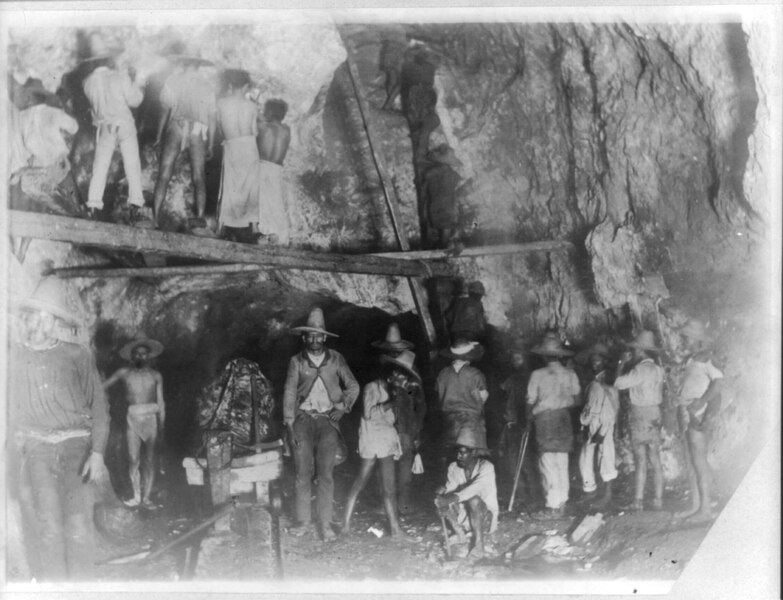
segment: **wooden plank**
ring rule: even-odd
[[[396,192],[390,180],[384,159],[376,148],[369,118],[369,112],[365,100],[366,92],[362,84],[353,56],[356,51],[352,40],[346,40],[347,52],[346,61],[368,142],[376,169],[378,173],[396,237],[402,251],[408,251],[410,247],[406,234],[400,225]],[[427,304],[427,300],[422,281],[409,277],[408,281],[419,319],[431,350],[437,346],[437,334]]]
[[[433,275],[451,276],[451,266],[443,264],[432,267],[398,258],[379,257],[365,254],[351,255],[252,245],[171,232],[136,228],[118,224],[106,223],[77,218],[9,210],[9,231],[11,235],[138,252],[157,253],[161,255],[183,257],[217,262],[261,265],[273,268],[282,268],[394,276],[419,277]]]
[[[534,252],[571,251],[574,247],[571,242],[564,240],[554,240],[492,246],[471,247],[465,248],[455,257],[454,251],[439,249],[404,252],[392,252],[374,253],[373,256],[384,257],[394,257],[405,260],[422,260],[427,261],[434,260],[473,258],[472,257],[512,254],[517,254]],[[427,263],[431,265],[435,263]]]

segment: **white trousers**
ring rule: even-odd
[[[116,146],[118,142],[123,161],[124,169],[128,186],[128,200],[130,204],[140,207],[144,206],[144,199],[142,194],[141,169],[138,140],[135,127],[124,123],[119,125],[100,125],[97,130],[95,153],[91,178],[88,193],[88,208],[103,209],[103,197],[108,173]]]
[[[589,493],[597,490],[597,483],[595,475],[595,463],[598,462],[598,468],[601,479],[604,483],[614,480],[618,475],[615,464],[615,445],[613,431],[604,440],[600,447],[598,454],[597,461],[595,455],[598,444],[587,442],[582,446],[579,459],[579,467],[583,484],[583,491]]]
[[[568,501],[569,492],[568,453],[564,452],[543,452],[539,458],[539,465],[547,508],[559,509]]]

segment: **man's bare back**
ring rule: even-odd
[[[290,129],[287,125],[277,122],[265,122],[259,130],[258,137],[258,147],[261,160],[262,159],[282,166],[290,143]]]
[[[225,139],[231,139],[248,136],[255,136],[257,133],[257,126],[256,122],[257,112],[257,107],[255,103],[240,96],[232,95],[220,99],[217,103],[218,122]]]

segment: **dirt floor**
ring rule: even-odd
[[[536,482],[522,482],[513,511],[507,511],[512,481],[499,469],[498,481],[501,512],[498,530],[492,540],[495,555],[479,560],[446,557],[441,523],[432,505],[433,491],[441,482],[442,462],[425,458],[425,474],[414,476],[415,497],[413,511],[400,519],[412,542],[397,541],[389,536],[377,482],[372,480],[359,498],[351,535],[339,535],[335,541],[321,542],[314,534],[299,538],[286,534],[290,522],[287,508],[293,505],[293,464],[286,461],[282,482],[283,510],[280,520],[281,563],[275,561],[271,514],[253,505],[236,508],[228,531],[218,532],[213,527],[149,561],[136,560],[199,524],[211,511],[207,488],[186,485],[181,469],[172,468],[161,480],[156,498],[162,507],[154,512],[125,508],[122,504],[111,506],[100,537],[98,577],[101,581],[258,580],[281,578],[287,581],[349,580],[433,580],[616,579],[675,580],[697,548],[708,530],[708,525],[688,526],[673,514],[688,507],[687,498],[676,490],[666,490],[664,511],[634,513],[622,510],[631,481],[627,475],[616,481],[616,501],[609,510],[600,511],[604,522],[587,543],[572,543],[569,535],[586,515],[597,513],[580,501],[578,476],[573,474],[568,518],[554,521],[537,521],[528,514],[541,506]],[[358,465],[354,459],[335,469],[335,520],[341,517],[345,500]],[[454,555],[465,555],[467,547],[452,547]]]

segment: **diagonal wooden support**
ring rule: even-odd
[[[366,92],[359,76],[358,69],[353,58],[355,51],[355,47],[352,41],[345,39],[347,54],[346,61],[364,127],[374,163],[379,176],[387,206],[389,210],[393,228],[401,250],[408,251],[410,247],[406,234],[400,225],[396,192],[390,181],[385,161],[376,148],[369,118],[369,111],[365,100]],[[437,347],[437,337],[434,325],[427,304],[427,299],[421,280],[409,276],[408,280],[421,325],[425,333],[431,351]],[[436,274],[432,271],[430,275]]]
[[[421,277],[433,275],[450,276],[452,267],[444,263],[435,263],[431,266],[422,262],[368,255],[347,255],[272,247],[263,247],[177,233],[137,228],[123,225],[99,222],[77,218],[9,210],[9,233],[14,236],[65,242],[82,245],[189,258],[222,263],[240,263],[266,266],[270,268],[283,268],[392,276]]]

